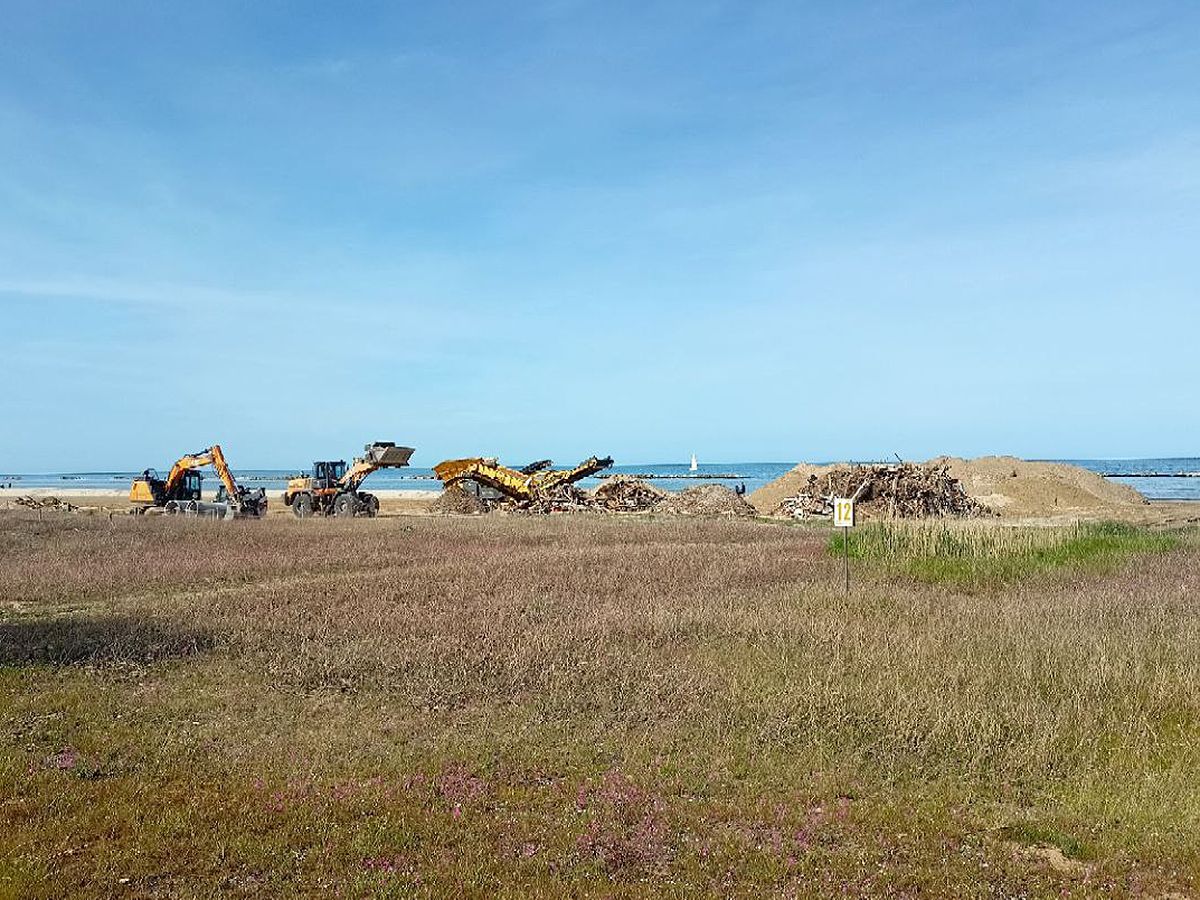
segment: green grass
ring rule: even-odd
[[[116,521],[0,515],[0,897],[539,897],[583,896],[1192,897],[1200,888],[1200,542],[1182,531],[1178,550],[1107,572],[1088,563],[1070,580],[1044,573],[988,594],[942,590],[882,567],[846,598],[825,531],[745,522],[577,517],[252,522]],[[973,538],[975,555],[1050,549],[1083,532],[997,529]]]
[[[1095,858],[1094,852],[1087,844],[1073,836],[1053,827],[1031,822],[1019,822],[1002,828],[1000,832],[1002,836],[1019,844],[1033,846],[1039,845],[1056,847],[1068,858],[1076,860],[1087,860]]]
[[[909,523],[875,522],[849,532],[850,558],[881,566],[891,573],[905,574],[921,582],[973,588],[1004,585],[1033,576],[1063,570],[1107,573],[1136,555],[1164,553],[1181,545],[1179,532],[1157,531],[1119,523],[1084,523],[1063,527],[1007,527],[975,523]],[[841,556],[844,550],[842,533],[831,535],[828,545],[829,553]]]

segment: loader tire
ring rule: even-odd
[[[343,493],[338,495],[335,499],[333,509],[334,514],[339,517],[353,517],[358,514],[360,507],[358,500],[354,495],[347,493]]]
[[[368,517],[375,517],[379,509],[379,500],[374,494],[363,494],[361,503],[362,514]]]
[[[302,519],[311,517],[313,514],[313,501],[311,496],[307,494],[298,494],[294,496],[292,503],[292,509],[295,516]]]

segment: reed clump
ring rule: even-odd
[[[1181,545],[1179,532],[1151,530],[1117,522],[1083,523],[1052,527],[1015,527],[986,522],[871,522],[848,533],[850,556],[923,581],[975,587],[1012,583],[1022,578],[1063,569],[1074,570],[1110,571],[1135,555],[1164,553]],[[829,539],[830,553],[843,554],[845,535],[838,533]]]

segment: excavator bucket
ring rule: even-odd
[[[380,467],[403,467],[409,465],[409,460],[415,448],[397,446],[390,442],[375,442],[365,446],[364,459]]]

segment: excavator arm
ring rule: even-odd
[[[213,448],[208,448],[197,453],[185,455],[174,463],[164,483],[165,490],[169,493],[177,486],[187,472],[214,463]],[[221,448],[214,448],[219,452]]]
[[[214,445],[209,451],[212,458],[212,464],[225,487],[228,496],[232,499],[239,496],[240,489],[231,471],[228,466],[223,453],[219,445]]]
[[[213,446],[197,453],[185,455],[174,464],[165,482],[165,488],[169,492],[174,488],[188,471],[209,465],[213,466],[231,498],[238,496],[239,488],[229,467],[219,444]]]

